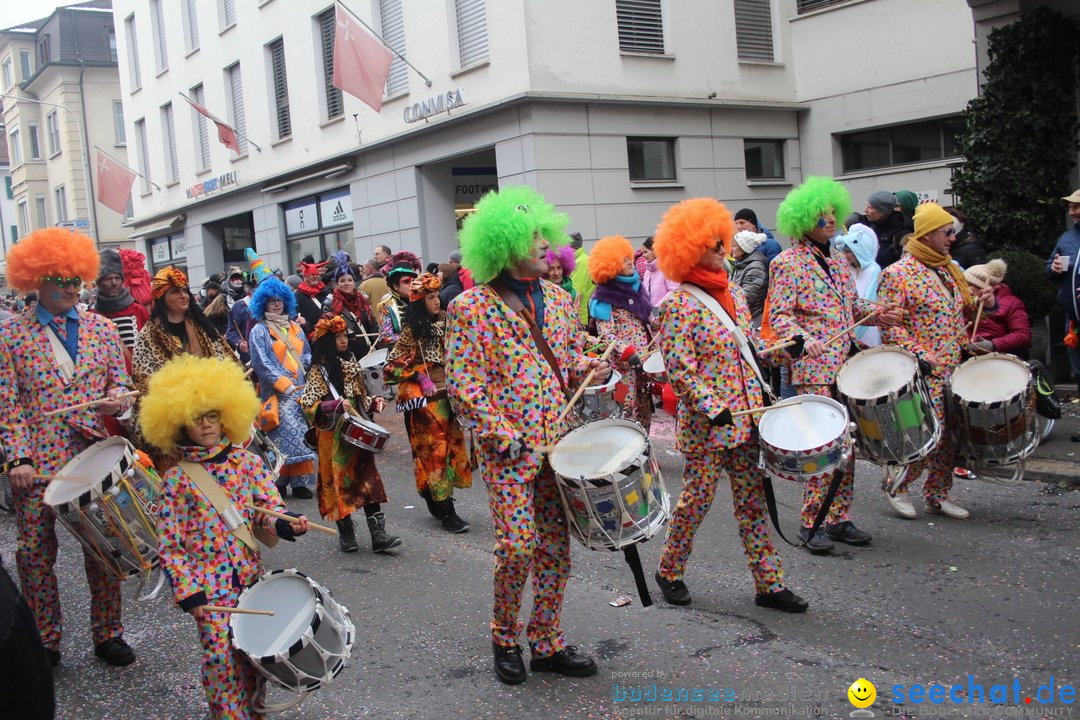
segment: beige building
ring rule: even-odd
[[[40,228],[58,225],[77,228],[103,243],[116,244],[127,240],[121,215],[93,201],[94,179],[90,174],[95,146],[126,163],[125,137],[111,4],[108,0],[95,0],[57,9],[49,17],[0,31],[0,92],[3,96],[3,126],[8,141],[15,231],[19,237]]]

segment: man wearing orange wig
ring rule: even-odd
[[[54,513],[43,501],[47,481],[40,477],[54,475],[73,457],[107,434],[101,416],[123,413],[129,401],[113,397],[131,389],[118,333],[112,322],[100,315],[79,311],[75,306],[81,286],[96,279],[99,268],[99,256],[90,237],[52,227],[29,235],[8,251],[8,280],[13,289],[39,293],[38,308],[7,320],[0,329],[0,439],[7,455],[19,536],[17,566],[22,586],[53,666],[60,662],[61,610],[54,567],[57,551]],[[90,609],[95,655],[112,665],[129,665],[136,657],[122,637],[120,582],[105,572],[84,550],[84,565],[91,594]],[[101,404],[48,416],[46,412],[93,400],[107,399]]]
[[[719,479],[725,471],[730,479],[735,515],[748,564],[754,579],[757,605],[793,613],[804,612],[809,604],[784,586],[780,559],[769,537],[764,490],[764,472],[758,465],[758,450],[753,415],[733,416],[734,412],[764,405],[761,379],[748,349],[741,349],[753,336],[751,317],[742,289],[730,282],[724,264],[734,233],[734,223],[726,207],[711,197],[682,201],[666,212],[654,236],[654,251],[663,276],[682,283],[661,305],[661,344],[667,376],[678,398],[676,446],[685,456],[683,487],[669,523],[656,579],[667,601],[681,606],[691,602],[683,577],[695,533],[711,505]],[[795,344],[787,352],[797,356],[802,346]]]

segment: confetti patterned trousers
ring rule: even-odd
[[[683,487],[669,523],[667,535],[661,554],[659,574],[667,580],[682,579],[693,544],[693,537],[712,504],[718,482],[726,471],[730,481],[734,512],[747,561],[758,594],[783,590],[783,576],[780,558],[770,540],[767,512],[763,489],[764,472],[758,467],[758,448],[755,442],[748,442],[735,448],[716,452],[684,453],[686,461],[683,479]]]
[[[943,428],[942,437],[936,448],[924,458],[906,466],[907,473],[905,479],[898,488],[898,492],[908,492],[909,485],[920,477],[923,471],[927,471],[927,477],[923,484],[923,495],[928,503],[938,504],[948,498],[953,482],[953,472],[956,448],[954,435],[949,430],[945,415],[945,385],[942,379],[932,376],[927,379],[928,390],[931,396],[933,411],[938,422]]]
[[[36,484],[27,489],[13,489],[18,535],[16,562],[23,594],[34,614],[43,644],[50,650],[60,651],[62,629],[62,615],[56,575],[54,569],[58,547],[56,531],[56,518],[52,510],[44,501],[45,484]],[[84,568],[91,595],[90,606],[92,637],[95,644],[123,634],[121,619],[121,598],[119,582],[100,567],[84,549]]]
[[[252,702],[259,688],[261,677],[245,656],[230,645],[229,614],[205,611],[203,619],[199,624],[200,639],[203,650],[201,677],[212,720],[258,720],[264,717],[252,708]],[[236,606],[241,589],[232,588],[227,595],[215,597],[212,603],[232,607]]]
[[[855,460],[854,453],[852,453],[825,522],[831,525],[850,520],[850,513],[853,500],[853,491]],[[832,477],[831,473],[823,478],[805,483],[801,522],[803,528],[810,529],[827,493]],[[834,386],[830,385],[796,385],[797,395],[812,394],[838,399]]]
[[[506,646],[515,645],[521,629],[520,612],[525,584],[531,573],[534,604],[526,632],[533,656],[545,657],[565,648],[566,644],[560,628],[560,617],[564,588],[570,572],[570,550],[564,512],[551,469],[546,465],[534,480],[526,483],[488,484],[489,501],[495,529],[494,572],[494,611],[491,625],[494,643]]]

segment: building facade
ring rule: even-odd
[[[616,233],[639,239],[651,234],[665,208],[687,197],[716,196],[733,209],[752,206],[770,227],[781,198],[808,173],[833,174],[850,183],[857,205],[874,189],[911,189],[947,200],[950,120],[976,92],[971,14],[964,0],[926,2],[919,19],[903,20],[904,0],[603,0],[587,3],[558,0],[348,0],[347,7],[410,63],[394,60],[380,113],[331,85],[334,5],[326,0],[114,0],[114,16],[127,135],[133,139],[131,161],[147,178],[137,183],[129,232],[158,267],[170,263],[186,266],[195,281],[238,262],[249,245],[286,273],[306,253],[323,258],[342,248],[362,261],[381,243],[439,262],[453,249],[459,220],[488,189],[512,183],[531,184],[571,217],[571,226],[589,240]],[[218,143],[214,126],[188,104],[182,93],[233,125],[241,136],[239,154]],[[926,23],[949,42],[931,44],[917,63],[905,59]]]

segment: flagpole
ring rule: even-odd
[[[100,148],[100,147],[94,144],[93,148],[110,159],[118,165],[125,168],[144,180],[153,187],[160,192],[162,188],[150,179],[134,168],[127,165]]]
[[[432,81],[414,66],[402,55],[394,48],[390,45],[362,19],[353,11],[340,0],[335,0],[336,4],[339,5],[364,27],[388,49],[423,79],[427,87],[432,87]]]
[[[215,115],[214,117],[206,117],[212,122],[224,124],[238,137],[251,144],[260,154],[262,151],[261,147],[244,134],[240,132],[232,125],[224,121],[218,120]],[[195,106],[195,102],[185,95],[182,91],[178,91],[178,95],[185,99],[190,105]]]

